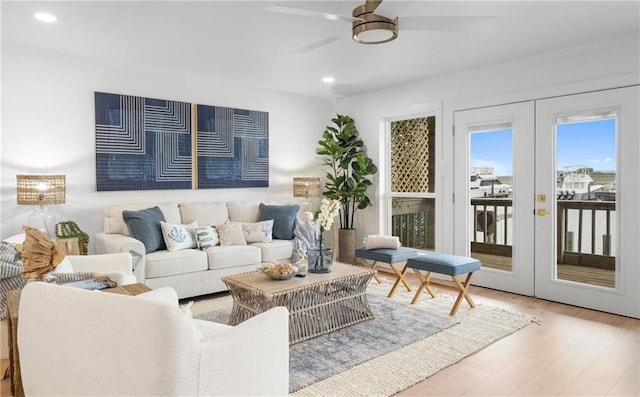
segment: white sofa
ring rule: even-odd
[[[260,202],[236,201],[227,202],[135,203],[111,205],[105,209],[103,232],[96,234],[94,240],[97,253],[134,252],[135,256],[140,258],[134,272],[138,280],[153,289],[164,287],[171,287],[175,289],[180,299],[228,290],[220,278],[225,276],[255,270],[260,263],[279,261],[291,261],[293,250],[293,240],[275,239],[269,243],[258,242],[245,245],[215,246],[202,251],[196,248],[174,251],[162,250],[146,253],[144,244],[131,236],[123,217],[123,210],[137,211],[157,206],[162,212],[167,223],[185,225],[195,221],[199,226],[222,225],[229,221],[249,223],[259,221],[260,213]]]
[[[288,313],[285,307],[278,307],[256,316],[234,327],[190,318],[179,308],[176,292],[170,288],[163,288],[135,296],[102,293],[41,283],[31,283],[24,288],[21,299],[18,329],[18,339],[24,395],[89,396],[93,395],[116,396],[189,396],[230,395],[253,396],[262,395],[283,396],[288,394],[289,378]]]
[[[116,253],[118,254],[84,256],[78,255],[69,255],[65,256],[65,261],[56,268],[57,272],[67,273],[74,272],[94,272],[107,275],[119,285],[123,285],[135,283],[136,279],[131,272],[132,266],[132,258],[130,254],[126,253]],[[0,321],[0,329],[2,337],[0,339],[0,358],[5,359],[9,358],[8,321],[5,319]],[[24,241],[24,237],[23,239],[18,241]]]

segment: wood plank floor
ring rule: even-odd
[[[477,353],[443,370],[431,377],[397,394],[402,397],[412,396],[640,396],[640,320],[570,306],[478,287],[471,287],[471,293],[477,303],[487,304],[530,314],[539,319],[541,324],[532,323],[522,330],[500,340]],[[0,385],[0,396],[10,396],[9,380],[1,380]],[[8,365],[7,359],[1,361],[3,371]],[[413,285],[417,285],[417,280],[409,278]],[[440,289],[439,293],[452,293]]]

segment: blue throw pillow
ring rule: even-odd
[[[299,209],[299,205],[267,205],[263,203],[260,203],[259,208],[259,221],[274,220],[272,235],[273,239],[290,240],[294,240],[294,226],[297,215]]]
[[[166,249],[166,245],[162,233],[160,222],[165,221],[164,215],[158,206],[138,211],[123,210],[123,219],[128,228],[130,235],[144,244],[146,253],[150,253],[162,249]]]

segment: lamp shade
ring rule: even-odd
[[[65,175],[17,175],[17,205],[37,205],[41,206],[53,204],[61,204],[66,202],[66,179]]]
[[[316,197],[320,196],[320,178],[302,177],[293,177],[293,197]]]

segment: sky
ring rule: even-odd
[[[616,161],[615,119],[604,119],[600,120],[559,124],[557,128],[557,159],[556,170],[562,171],[574,166],[584,166],[603,171],[615,171]],[[505,176],[512,175],[512,146],[513,142],[511,129],[471,133],[471,167],[493,167],[495,176]]]

